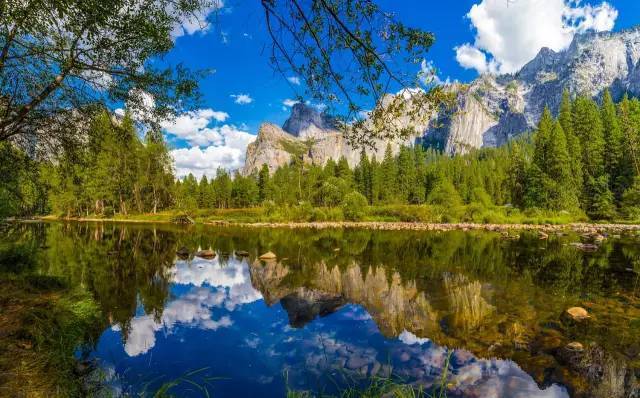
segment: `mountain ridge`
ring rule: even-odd
[[[599,98],[607,88],[615,99],[619,99],[625,94],[640,95],[640,26],[616,32],[592,32],[576,35],[567,49],[558,52],[545,47],[516,73],[507,75],[482,75],[469,83],[453,83],[444,88],[455,95],[454,106],[433,111],[427,118],[430,122],[425,126],[420,126],[418,133],[410,137],[388,141],[378,140],[366,154],[379,160],[383,157],[388,143],[396,154],[401,145],[411,145],[417,142],[439,149],[451,155],[462,154],[476,148],[501,146],[516,136],[534,128],[546,105],[556,114],[565,88],[574,96],[581,94]],[[279,131],[280,138],[304,145],[306,149],[301,155],[305,162],[322,165],[329,159],[337,160],[343,155],[351,165],[358,164],[361,150],[352,148],[338,130],[330,117],[300,102],[293,107],[291,116]],[[293,154],[283,155],[283,148],[265,139],[272,131],[263,132],[263,124],[255,142],[249,145],[243,174],[250,174],[266,163],[271,171],[291,161]]]

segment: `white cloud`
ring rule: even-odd
[[[413,345],[417,344],[422,345],[427,343],[431,340],[427,338],[422,338],[418,337],[414,334],[406,330],[404,330],[398,337],[400,341],[401,341],[405,344],[409,345]]]
[[[229,118],[229,114],[225,112],[217,111],[210,109],[201,109],[180,115],[173,120],[161,123],[162,128],[169,134],[187,141],[194,146],[205,146],[213,144],[222,144],[226,133],[236,128],[229,125],[210,127],[213,122],[224,122]]]
[[[249,104],[253,102],[253,98],[250,95],[246,94],[238,94],[236,95],[231,95],[231,97],[235,99],[234,102],[241,105]]]
[[[210,23],[207,21],[210,14],[223,8],[224,4],[224,0],[212,0],[206,8],[199,12],[182,18],[179,24],[173,28],[171,35],[174,40],[185,35],[192,35],[198,32],[204,32],[208,31],[210,27]]]
[[[292,76],[287,78],[287,80],[292,84],[296,85],[300,85],[301,83],[300,78],[296,76]]]
[[[582,5],[581,0],[520,0],[508,3],[503,0],[482,0],[479,4],[474,4],[466,16],[476,31],[475,44],[465,43],[455,48],[457,61],[465,68],[475,69],[480,73],[512,73],[517,71],[529,61],[545,46],[559,52],[568,47],[576,33],[581,33],[589,30],[600,31],[612,30],[619,12],[605,1],[596,7],[588,4]]]
[[[175,163],[176,173],[177,177],[183,177],[191,173],[199,179],[203,174],[211,177],[215,176],[216,171],[218,167],[230,170],[238,169],[243,166],[246,154],[246,146],[255,139],[254,135],[241,131],[230,128],[224,130],[224,144],[213,146],[209,146],[203,149],[199,147],[185,148],[173,150],[170,153]]]
[[[432,61],[428,61],[424,58],[421,63],[421,68],[418,73],[418,77],[422,84],[427,86],[449,84],[451,80],[448,78],[443,80],[439,77],[437,69]]]
[[[158,323],[152,315],[143,315],[134,317],[131,321],[124,349],[129,356],[136,356],[147,352],[154,347],[156,342],[155,333],[161,329],[170,334],[177,324],[182,324],[197,327],[201,329],[214,330],[230,327],[233,323],[229,316],[225,315],[216,320],[212,319],[212,308],[219,307],[225,292],[215,291],[205,288],[194,288],[183,296],[167,304]]]
[[[495,62],[488,63],[485,53],[468,43],[455,48],[456,54],[456,59],[461,66],[468,69],[476,69],[480,73],[488,73],[486,72],[495,73],[496,71],[495,66]]]
[[[292,107],[296,104],[300,102],[299,101],[291,99],[286,99],[282,102],[285,107]]]
[[[252,286],[248,264],[244,261],[239,261],[232,258],[224,265],[219,262],[219,256],[211,260],[207,260],[196,258],[190,261],[177,261],[171,272],[174,283],[185,285],[192,285],[200,287],[206,285],[221,288],[217,290],[223,293],[215,304],[219,307],[223,307],[230,311],[235,310],[238,306],[254,302],[263,298],[261,293]]]
[[[162,123],[163,128],[167,135],[186,141],[191,147],[172,150],[170,154],[174,160],[177,176],[182,177],[191,173],[199,178],[203,175],[214,176],[218,167],[230,170],[237,169],[243,165],[247,145],[255,139],[255,135],[248,133],[244,124],[240,127],[231,124],[215,125],[216,122],[224,122],[229,118],[229,114],[211,109],[201,109],[180,115],[172,121]]]

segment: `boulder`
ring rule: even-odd
[[[213,250],[209,249],[207,250],[201,250],[195,253],[197,254],[194,254],[198,257],[206,259],[211,259],[215,257],[217,255],[216,254]]]
[[[189,257],[190,253],[189,249],[184,246],[182,246],[182,247],[178,249],[176,253],[178,256],[178,257],[182,259],[187,258]]]
[[[236,256],[243,257],[247,257],[249,256],[249,252],[241,250],[236,250],[235,252]]]
[[[572,307],[568,309],[563,314],[566,319],[576,322],[581,322],[590,318],[590,316],[587,311],[587,310],[581,307]]]
[[[270,251],[265,253],[260,256],[259,257],[260,260],[273,260],[277,258],[277,256],[272,252]]]

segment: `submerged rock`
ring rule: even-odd
[[[176,253],[180,258],[186,258],[188,257],[190,253],[189,249],[184,246],[180,248],[179,248]]]
[[[277,258],[277,256],[272,252],[270,251],[265,253],[260,256],[259,257],[260,260],[273,260]]]
[[[584,351],[584,346],[579,342],[571,342],[565,346],[565,350],[566,349],[570,351],[580,352]]]
[[[569,319],[570,320],[579,322],[590,318],[590,316],[587,311],[587,310],[581,307],[572,307],[568,309],[567,309],[564,314],[565,318]]]
[[[209,249],[207,250],[201,250],[195,253],[197,254],[194,254],[198,257],[208,259],[214,258],[216,255],[216,254],[213,250]]]

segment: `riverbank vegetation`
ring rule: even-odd
[[[600,106],[592,99],[579,97],[572,101],[566,93],[556,119],[545,109],[536,131],[522,136],[499,148],[488,148],[453,157],[420,145],[400,148],[396,156],[389,147],[381,162],[362,154],[359,164],[352,169],[344,158],[336,162],[331,160],[323,166],[308,164],[299,159],[270,173],[266,165],[255,175],[245,176],[220,169],[213,178],[188,176],[175,180],[167,145],[159,133],[146,131],[143,138],[128,115],[116,120],[105,113],[98,113],[92,120],[89,144],[73,156],[62,156],[53,161],[33,162],[13,149],[3,146],[3,157],[19,159],[24,168],[9,168],[2,176],[11,183],[3,184],[3,215],[52,214],[64,218],[85,217],[162,220],[177,214],[186,214],[203,221],[223,220],[247,222],[356,221],[472,222],[481,223],[559,223],[607,220],[637,222],[640,216],[640,100],[625,97],[617,106],[606,92]]]
[[[3,241],[0,250],[0,298],[0,375],[0,395],[37,397],[56,396],[83,396],[82,374],[86,369],[82,369],[75,357],[77,350],[90,345],[100,332],[102,322],[100,312],[90,293],[77,286],[70,287],[60,278],[38,274],[36,267],[36,253],[38,249],[31,241],[14,245]]]

